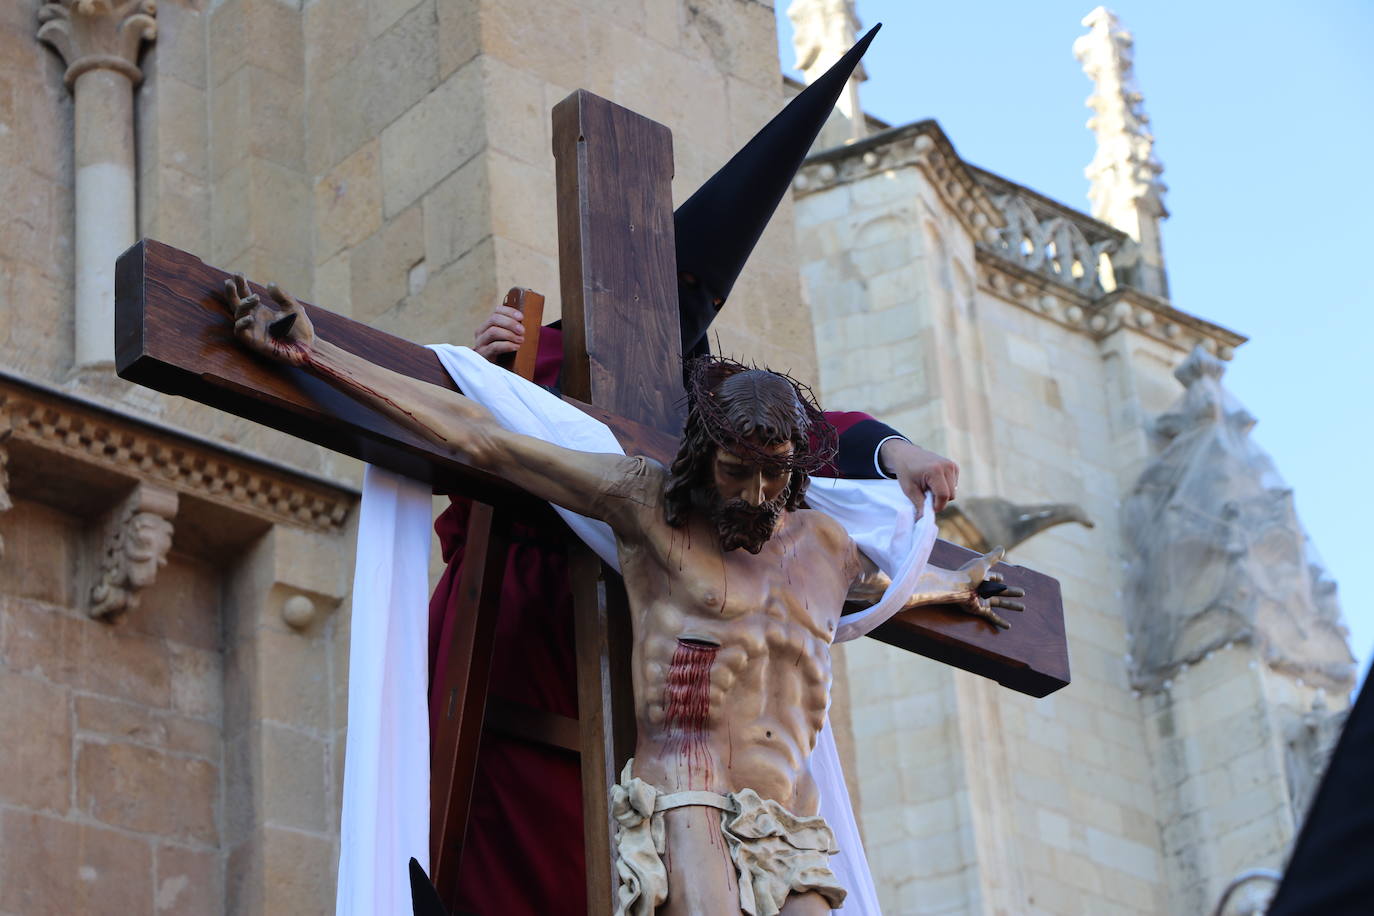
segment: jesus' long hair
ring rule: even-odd
[[[785,510],[794,511],[802,506],[810,474],[833,460],[838,434],[825,418],[809,388],[788,376],[720,357],[708,356],[690,360],[687,373],[688,412],[680,448],[669,470],[664,499],[666,521],[675,528],[686,524],[692,509],[705,510],[709,504],[709,486],[715,449],[720,447],[760,465],[789,469],[790,477],[786,492]],[[791,455],[779,457],[766,452],[764,446],[774,446],[791,441],[794,449]]]

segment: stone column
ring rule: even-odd
[[[135,179],[133,121],[133,88],[143,77],[136,63],[143,43],[156,38],[155,0],[53,0],[40,8],[38,38],[56,49],[67,65],[64,81],[74,95],[76,264],[75,289],[75,366],[79,368],[107,364],[113,361],[114,270],[116,257],[136,240]]]
[[[1091,183],[1089,194],[1093,216],[1123,230],[1139,243],[1140,257],[1130,284],[1147,293],[1167,299],[1168,291],[1159,222],[1168,216],[1162,197],[1167,189],[1159,177],[1164,169],[1152,153],[1153,135],[1148,131],[1149,119],[1143,109],[1143,98],[1133,77],[1133,38],[1111,11],[1099,6],[1081,21],[1091,31],[1074,41],[1074,53],[1096,88],[1085,104],[1095,112],[1087,123],[1097,137],[1097,153],[1085,172]]]
[[[794,26],[793,45],[796,55],[796,67],[801,70],[808,85],[823,74],[856,42],[859,26],[854,0],[793,0],[786,13]],[[867,134],[866,125],[859,98],[859,83],[867,78],[861,62],[856,68],[837,101],[836,109],[824,127],[816,143],[816,149],[824,149],[861,139]]]

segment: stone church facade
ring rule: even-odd
[[[533,286],[558,304],[549,109],[582,86],[673,128],[680,201],[772,115],[783,101],[772,5],[748,0],[470,0],[19,0],[0,12],[0,629],[0,913],[322,913],[332,911],[346,707],[349,589],[360,468],[350,460],[192,404],[120,383],[110,373],[111,258],[138,237],[154,237],[410,339],[463,341],[507,286]],[[1038,701],[868,641],[840,651],[833,713],[885,912],[896,913],[1201,913],[1239,869],[1280,864],[1352,680],[1333,589],[1311,556],[1278,475],[1245,435],[1254,421],[1223,389],[1222,368],[1244,338],[1171,306],[1158,232],[1163,192],[1129,79],[1129,43],[1114,22],[1097,14],[1078,51],[1092,77],[1099,146],[1091,216],[964,162],[933,120],[892,128],[862,116],[856,80],[741,278],[719,326],[722,347],[811,379],[832,407],[869,410],[962,464],[966,511],[942,523],[953,540],[1036,533],[1011,555],[1062,580],[1074,684]],[[800,0],[792,6],[807,72],[823,70],[854,35],[852,6]]]

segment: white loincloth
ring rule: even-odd
[[[774,799],[765,799],[749,788],[723,795],[708,791],[665,793],[632,774],[633,759],[625,765],[619,783],[611,789],[611,813],[617,823],[617,871],[619,879],[615,916],[651,916],[668,899],[670,886],[664,858],[666,850],[664,812],[680,807],[700,806],[718,809],[721,835],[736,872],[740,911],[747,916],[777,916],[791,894],[819,893],[835,908],[842,908],[847,893],[830,866],[830,858],[837,850],[834,834],[821,815],[797,816]]]

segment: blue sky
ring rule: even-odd
[[[1296,495],[1300,516],[1338,584],[1354,651],[1364,672],[1374,648],[1374,599],[1360,591],[1360,569],[1366,569],[1372,500],[1364,476],[1374,457],[1371,360],[1364,353],[1374,346],[1374,226],[1374,154],[1374,4],[1353,0],[1313,3],[1233,2],[1123,2],[1110,6],[1135,37],[1135,71],[1168,187],[1164,244],[1174,305],[1251,337],[1228,368],[1225,383],[1259,421],[1252,436],[1269,452]],[[1070,49],[1092,4],[1057,1],[945,4],[895,0],[858,0],[863,25],[885,24],[865,60],[869,78],[860,91],[865,110],[897,125],[933,116],[965,159],[1071,205],[1087,210],[1085,168],[1095,149],[1084,101],[1092,88]],[[782,66],[795,77],[790,25],[785,14],[789,0],[777,0]]]

